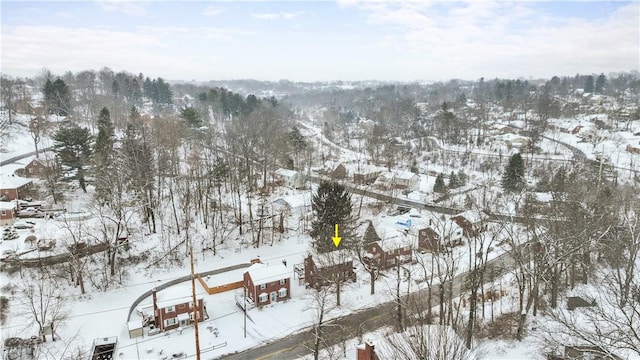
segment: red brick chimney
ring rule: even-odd
[[[361,344],[357,346],[357,360],[379,360],[378,356],[376,354],[374,349],[374,345],[370,342],[365,340],[364,344]]]
[[[154,320],[156,324],[156,326],[160,326],[158,324],[158,315],[159,317],[157,302],[157,295],[155,286],[152,290],[153,311],[154,316]]]

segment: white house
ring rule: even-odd
[[[280,168],[274,172],[274,178],[278,181],[282,181],[283,185],[290,188],[296,189],[300,189],[305,187],[305,177],[303,173],[297,171],[285,169]]]
[[[293,195],[287,195],[280,197],[273,201],[272,205],[275,212],[278,213],[282,213],[288,215],[303,215],[311,210],[311,193],[305,191],[305,193]]]
[[[420,176],[414,173],[408,171],[404,171],[396,170],[394,173],[393,182],[394,186],[398,188],[409,189],[415,189],[418,185],[420,181]]]

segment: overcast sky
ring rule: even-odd
[[[427,1],[412,2],[396,1],[300,1],[196,1],[143,1],[51,2],[1,1],[1,71],[12,76],[34,76],[46,67],[56,74],[108,67],[115,71],[121,70],[174,80],[193,80],[240,79],[312,81],[319,80],[396,80],[401,81],[493,78],[538,77],[636,70],[640,69],[640,1],[582,2],[536,1],[532,2],[474,1],[469,2]]]

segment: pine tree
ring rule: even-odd
[[[88,163],[91,153],[91,145],[92,137],[88,129],[76,125],[69,127],[61,128],[53,135],[54,145],[53,150],[59,158],[62,165],[68,166],[71,170],[76,170],[76,175],[82,190],[86,193],[85,174],[85,167]]]
[[[468,177],[461,168],[458,173],[458,183],[459,187],[465,186],[467,182]]]
[[[589,75],[590,76],[587,76],[585,81],[584,92],[587,93],[592,93],[594,90],[594,81],[593,76]]]
[[[311,236],[314,240],[314,245],[319,252],[327,252],[340,248],[352,246],[356,243],[351,235],[354,221],[352,211],[351,194],[347,192],[344,186],[336,182],[325,182],[320,183],[317,191],[312,198],[312,208],[315,219],[312,224]],[[335,235],[335,224],[339,225],[339,235],[342,239],[339,247],[335,247],[332,239]]]
[[[97,125],[98,129],[98,133],[96,137],[96,141],[93,152],[96,196],[100,200],[105,202],[108,198],[108,194],[111,186],[108,181],[105,181],[108,177],[113,175],[112,173],[114,134],[114,128],[110,118],[110,112],[105,106],[100,112]]]
[[[444,179],[444,175],[441,173],[437,175],[433,189],[434,193],[446,193],[447,190],[446,187]]]
[[[180,117],[186,121],[189,127],[194,128],[198,128],[203,125],[203,121],[201,116],[195,108],[191,107],[184,107],[180,112],[179,118]]]
[[[524,169],[524,162],[522,157],[520,153],[516,153],[511,157],[503,175],[502,180],[502,187],[505,192],[519,192],[523,190],[525,186]]]
[[[448,186],[450,189],[454,189],[458,187],[459,187],[458,178],[456,174],[452,171],[449,176],[449,182]]]
[[[47,79],[43,89],[43,93],[45,101],[50,113],[62,116],[67,116],[71,108],[71,96],[69,88],[62,79],[59,78],[52,83],[49,79]]]
[[[306,149],[308,144],[296,126],[295,125],[289,133],[288,136],[289,143],[294,152],[296,156],[296,161],[299,167],[300,166],[299,161],[299,155],[302,151]]]
[[[597,77],[595,87],[595,93],[597,93],[599,94],[603,92],[606,79],[605,75],[602,73]]]

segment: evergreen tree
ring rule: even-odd
[[[602,73],[597,77],[595,85],[595,93],[597,93],[599,94],[603,92],[606,79],[605,75]]]
[[[351,194],[347,192],[344,186],[336,182],[325,182],[320,183],[317,192],[313,195],[312,202],[312,208],[315,219],[312,224],[311,236],[314,240],[314,245],[319,252],[326,252],[334,250],[338,248],[348,247],[355,244],[352,234],[354,219],[352,212]],[[335,247],[332,239],[335,235],[335,224],[339,225],[339,235],[342,239],[339,247]]]
[[[45,101],[50,113],[62,116],[67,116],[71,108],[71,96],[69,88],[62,79],[59,78],[52,83],[49,79],[47,79],[43,88],[43,93]]]
[[[458,173],[458,187],[466,186],[468,177],[461,168]]]
[[[446,193],[447,190],[446,187],[444,179],[444,175],[441,173],[437,175],[434,186],[433,191],[436,193]]]
[[[585,93],[592,93],[594,90],[594,81],[593,76],[590,75],[586,77],[584,88]]]
[[[289,144],[290,144],[296,156],[296,161],[299,167],[300,166],[299,161],[299,154],[307,148],[307,143],[305,139],[300,132],[296,126],[294,126],[288,135]]]
[[[110,191],[110,181],[105,181],[109,176],[113,176],[112,171],[114,135],[114,128],[110,118],[109,110],[105,107],[100,112],[97,125],[98,131],[93,152],[96,196],[99,200],[104,201],[108,199],[108,194]]]
[[[59,158],[62,165],[66,166],[71,170],[75,170],[81,188],[86,194],[85,171],[85,167],[88,163],[91,153],[91,145],[92,137],[88,129],[75,125],[70,127],[61,128],[53,135],[54,145],[53,150]]]
[[[511,157],[503,175],[502,180],[502,187],[505,192],[519,192],[523,190],[525,186],[524,169],[524,162],[522,157],[520,153],[516,153]]]
[[[186,107],[181,110],[181,111],[179,116],[183,119],[187,121],[188,126],[192,128],[198,128],[202,126],[203,124],[202,116],[198,112],[195,108],[191,107]]]
[[[458,187],[459,187],[458,178],[456,174],[452,171],[449,176],[449,182],[448,186],[450,189],[454,189]]]

